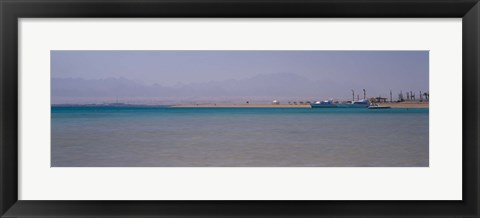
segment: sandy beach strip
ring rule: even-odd
[[[298,105],[288,104],[183,104],[179,105],[175,105],[171,107],[188,108],[310,108],[309,104]]]
[[[310,108],[310,104],[296,104],[298,105],[290,104],[182,104],[178,105],[174,105],[170,107],[183,108]],[[429,108],[429,102],[401,102],[399,103],[395,102],[390,103],[378,103],[378,105],[385,106],[389,106],[393,108]]]
[[[429,102],[394,102],[390,103],[389,102],[385,103],[377,103],[378,105],[385,106],[389,106],[393,108],[429,108]]]

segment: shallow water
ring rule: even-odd
[[[343,109],[279,108],[176,108],[154,107],[52,107],[52,167],[427,167],[429,159],[429,134],[428,109],[391,109],[385,110]]]

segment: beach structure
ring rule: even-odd
[[[387,98],[386,98],[379,96],[380,97],[375,97],[375,102],[381,102],[386,103],[387,102]]]
[[[429,93],[428,92],[424,92],[423,94],[424,96],[424,98],[427,102],[429,98]]]
[[[401,90],[398,96],[398,100],[399,102],[403,102],[404,100],[403,91]]]
[[[281,104],[280,103],[278,100],[274,100],[273,99],[272,104],[277,105]]]

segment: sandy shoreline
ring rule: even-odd
[[[398,103],[394,102],[395,103],[378,103],[378,105],[385,106],[389,106],[393,108],[429,108],[429,102],[402,102]]]
[[[310,108],[310,105],[306,104],[301,105],[283,104],[183,104],[181,105],[175,105],[170,107],[185,108]],[[393,108],[429,108],[429,102],[402,102],[400,103],[378,103],[378,105],[385,106],[389,106]]]
[[[190,104],[186,104],[182,105],[175,105],[171,107],[188,108],[210,108],[214,107],[221,108],[310,108],[310,105],[298,105],[280,104],[276,105],[272,104],[196,104],[198,105]]]

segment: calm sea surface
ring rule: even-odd
[[[151,107],[52,107],[52,167],[353,167],[427,167],[429,162],[429,109],[392,109],[386,110],[344,109],[278,108],[173,108]]]

